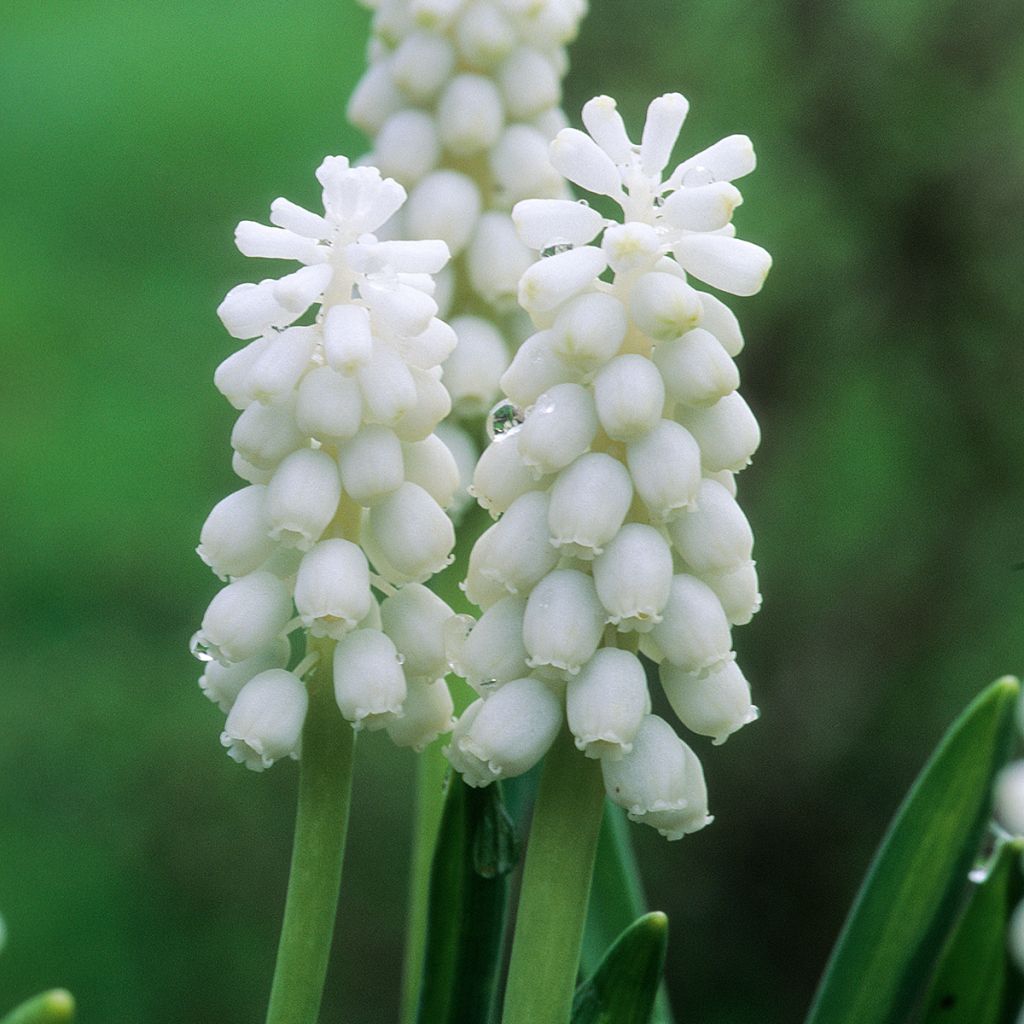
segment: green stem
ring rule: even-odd
[[[566,1024],[570,1019],[594,862],[604,805],[604,791],[599,762],[585,758],[574,746],[571,735],[565,729],[546,757],[530,832],[504,1006],[503,1024]]]
[[[332,643],[320,646],[321,660],[309,683],[310,703],[303,734],[296,826],[285,911],[266,1024],[316,1024],[334,929],[350,803],[354,734],[334,703],[332,674]]]

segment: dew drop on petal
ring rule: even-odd
[[[486,424],[487,435],[491,441],[499,437],[508,434],[521,426],[525,418],[524,411],[518,406],[507,400],[503,400],[495,405],[488,414]]]
[[[682,178],[682,186],[689,188],[700,187],[714,183],[716,179],[710,169],[702,165],[696,165],[687,170]]]
[[[201,631],[194,634],[190,639],[189,648],[192,655],[201,662],[210,662],[214,660],[211,650],[210,645]]]
[[[566,252],[574,248],[571,242],[556,239],[548,245],[540,250],[540,257],[543,259]]]

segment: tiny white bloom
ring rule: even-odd
[[[335,698],[342,715],[358,730],[365,728],[372,731],[383,728],[401,714],[407,691],[407,683],[396,647],[389,637],[378,630],[367,628],[353,631],[338,642],[333,655],[333,671]]]
[[[221,740],[230,757],[252,770],[262,771],[281,758],[296,754],[308,706],[308,696],[302,682],[293,673],[278,669],[269,669],[254,677],[242,687],[227,717]]]

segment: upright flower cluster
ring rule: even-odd
[[[271,206],[271,226],[243,221],[236,230],[237,247],[247,256],[297,260],[303,267],[283,277],[239,285],[230,291],[217,311],[231,336],[249,342],[216,369],[215,385],[241,413],[232,432],[233,468],[249,484],[216,504],[202,529],[198,554],[227,585],[212,599],[192,648],[207,664],[200,686],[228,714],[221,740],[232,757],[257,771],[297,752],[308,701],[302,675],[318,656],[333,657],[335,695],[342,714],[357,728],[386,728],[396,743],[420,748],[451,725],[452,703],[443,677],[447,669],[442,632],[452,610],[421,584],[449,562],[455,534],[445,511],[460,481],[453,456],[432,431],[451,409],[439,367],[457,343],[453,329],[437,317],[433,277],[449,260],[443,240],[380,241],[373,233],[399,210],[407,195],[401,185],[369,167],[352,168],[344,157],[327,157],[317,171],[326,213],[317,215],[279,197]],[[316,652],[290,671],[290,632],[301,626],[317,639]],[[389,595],[379,605],[370,587]]]
[[[575,37],[587,0],[364,0],[375,11],[369,69],[353,93],[348,109],[349,119],[373,139],[373,150],[365,159],[410,189],[409,202],[388,229],[399,237],[444,239],[454,260],[439,280],[438,298],[444,315],[450,301],[460,345],[444,364],[444,382],[452,396],[455,418],[482,417],[500,395],[498,382],[514,350],[530,329],[516,306],[517,283],[534,256],[517,235],[508,213],[519,199],[568,196],[564,179],[550,164],[547,144],[567,122],[560,108],[561,82],[567,68],[566,44]],[[454,425],[446,425],[445,438],[471,472],[476,444]]]
[[[533,199],[519,203],[512,214],[522,239],[541,256],[523,274],[517,294],[537,326],[500,380],[507,402],[492,414],[492,442],[477,465],[472,491],[499,521],[481,536],[471,555],[465,592],[484,614],[450,652],[458,669],[481,695],[459,720],[448,749],[451,762],[473,786],[522,773],[542,757],[566,719],[579,749],[601,762],[607,793],[633,817],[676,839],[709,823],[703,768],[666,720],[653,715],[642,653],[659,666],[661,686],[684,726],[719,743],[758,715],[732,649],[731,626],[748,622],[760,604],[749,525],[735,499],[734,475],[747,465],[760,440],[757,423],[740,394],[735,363],[743,342],[736,318],[720,300],[691,286],[690,277],[737,296],[758,292],[771,264],[765,250],[735,238],[730,216],[742,198],[731,182],[755,168],[750,140],[733,135],[680,164],[662,179],[687,111],[685,98],[671,93],[651,102],[640,145],[630,142],[613,100],[599,96],[583,108],[586,133],[565,128],[550,146],[551,163],[570,181],[621,206],[623,222],[607,220],[585,202]]]

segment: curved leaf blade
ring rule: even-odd
[[[937,957],[956,918],[969,869],[980,846],[989,817],[993,778],[1009,757],[1014,734],[1014,709],[1021,689],[1018,680],[1006,676],[983,691],[951,727],[905,799],[879,849],[838,940],[807,1019],[807,1024],[903,1024],[920,1000],[933,973]]]
[[[54,989],[38,995],[19,1005],[0,1020],[0,1024],[67,1024],[73,1020],[75,1007],[74,999],[68,991],[63,989]]]

